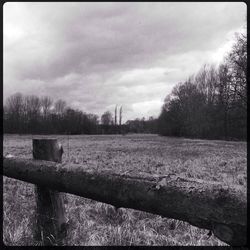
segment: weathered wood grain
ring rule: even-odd
[[[9,177],[21,180],[54,189],[59,191],[73,194],[92,199],[119,207],[131,208],[152,213],[171,218],[186,221],[195,226],[211,230],[218,238],[227,243],[234,246],[242,246],[246,244],[247,214],[247,201],[246,190],[241,186],[225,186],[221,183],[167,176],[140,177],[114,174],[100,170],[99,172],[92,170],[87,170],[79,165],[69,164],[65,166],[62,164],[46,161],[18,159],[11,158],[3,160],[3,174]]]
[[[35,187],[36,201],[36,214],[37,222],[36,220],[37,227],[34,235],[36,240],[42,241],[44,246],[53,245],[61,245],[66,234],[66,222],[64,213],[65,213],[64,205],[63,200],[63,195],[57,191],[50,189],[45,185],[38,185]],[[37,160],[44,160],[56,162],[62,162],[62,157],[63,149],[58,143],[56,139],[33,139],[33,158]]]

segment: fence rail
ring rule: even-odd
[[[230,245],[237,246],[242,246],[246,244],[247,220],[247,205],[246,190],[241,186],[223,186],[221,183],[167,176],[145,177],[139,177],[123,175],[102,171],[97,172],[93,170],[84,168],[78,165],[72,164],[65,165],[49,161],[11,158],[4,158],[3,163],[3,175],[20,180],[61,192],[69,193],[113,205],[117,207],[131,208],[156,214],[166,217],[185,221],[195,226],[211,230],[215,236]]]

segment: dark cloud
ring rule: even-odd
[[[240,29],[245,22],[246,10],[245,3],[122,3],[45,3],[8,3],[4,5],[4,91],[7,95],[12,94],[15,89],[36,94],[50,94],[57,98],[65,98],[68,103],[91,112],[101,112],[121,101],[130,111],[132,117],[141,112],[133,109],[132,103],[145,103],[140,105],[146,108],[152,104],[153,111],[155,102],[163,100],[166,94],[176,82],[183,80],[204,62],[211,60],[211,55],[226,44],[232,33]]]

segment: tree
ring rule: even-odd
[[[78,110],[75,110],[71,108],[67,108],[64,115],[62,127],[62,132],[66,132],[66,131],[70,134],[81,134],[83,131],[83,126],[84,116],[82,112]]]
[[[98,129],[99,119],[97,115],[93,114],[87,114],[86,117],[85,124],[85,128],[84,132],[88,134],[96,134]]]
[[[115,125],[117,125],[117,106],[116,104],[115,111]]]
[[[29,131],[33,133],[38,131],[40,114],[41,108],[41,104],[40,100],[37,96],[33,95],[30,95],[25,97],[25,115],[27,123],[27,127]]]
[[[238,101],[238,103],[239,107],[245,110],[247,110],[247,37],[246,35],[242,33],[243,34],[236,34],[236,42],[233,46],[232,51],[231,51],[226,59],[226,63],[228,64],[230,73],[231,73],[232,78],[231,85],[231,91],[233,95],[234,101]]]
[[[246,78],[247,70],[247,50],[246,35],[242,34],[237,36],[236,42],[228,56],[225,59],[223,64],[216,68],[214,65],[204,65],[197,74],[190,77],[184,83],[180,83],[175,86],[170,94],[166,98],[160,115],[158,121],[158,125],[159,133],[163,135],[169,135],[193,137],[226,139],[231,138],[246,139],[247,125],[246,123],[247,119],[247,82]]]
[[[47,118],[52,107],[53,102],[51,98],[47,96],[45,96],[41,98],[41,105],[42,113],[45,119],[46,118]]]
[[[119,124],[121,127],[122,121],[122,105],[120,108],[119,115],[120,113],[119,120]]]
[[[53,133],[69,133],[80,134],[84,133],[89,134],[98,133],[98,116],[93,114],[87,114],[79,110],[76,110],[66,106],[66,102],[62,100],[58,100],[55,104],[53,112],[51,110],[53,101],[50,97],[45,96],[40,99],[36,95],[23,96],[19,93],[11,96],[7,99],[3,109],[4,127],[4,133],[44,133],[48,134]]]
[[[231,74],[229,73],[229,69],[227,64],[221,64],[219,67],[218,72],[217,93],[217,118],[218,130],[221,135],[223,135],[224,139],[228,139],[228,134],[229,124],[228,126],[229,118],[230,105],[231,101],[230,98],[230,94]]]
[[[113,121],[112,115],[110,111],[106,111],[101,117],[101,121],[103,125],[111,125],[112,123],[112,119]]]
[[[50,129],[51,126],[50,121],[50,116],[53,102],[51,98],[47,96],[43,96],[40,101],[41,105],[42,121],[42,130],[46,133],[48,133]]]
[[[9,132],[14,131],[20,133],[21,131],[22,123],[23,107],[24,103],[23,96],[21,93],[16,93],[8,98],[6,101],[6,109],[5,107],[6,116],[7,120],[6,121],[9,127],[8,126],[8,130]]]
[[[54,106],[54,110],[56,114],[61,116],[61,114],[62,116],[66,108],[66,102],[60,99],[56,101]]]

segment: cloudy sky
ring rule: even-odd
[[[157,117],[165,97],[178,82],[183,81],[189,76],[197,71],[205,63],[219,63],[233,42],[234,33],[241,30],[246,24],[246,5],[242,3],[220,2],[202,3],[177,2],[153,3],[147,2],[143,3],[94,3],[46,2],[40,3],[28,2],[24,3],[14,2],[4,3],[4,81],[3,85],[4,99],[18,91],[25,95],[34,94],[38,96],[48,95],[55,100],[62,98],[70,106],[89,113],[101,114],[107,110],[113,111],[116,104],[123,106],[123,120],[153,116]]]

